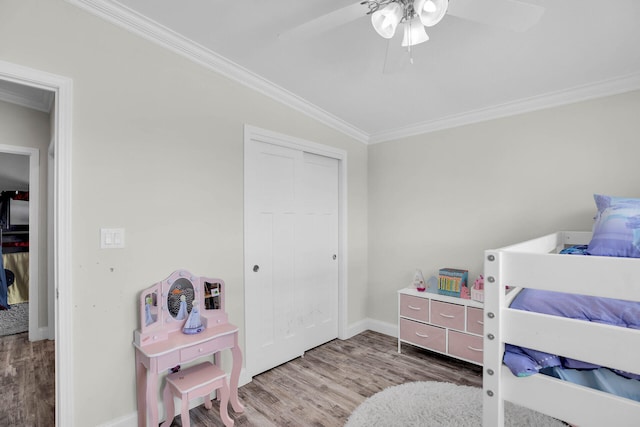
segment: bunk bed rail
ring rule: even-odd
[[[640,415],[640,403],[538,374],[523,378],[515,377],[502,362],[506,343],[532,348],[630,372],[639,373],[638,355],[640,351],[640,330],[624,328],[508,308],[516,288],[507,295],[507,287],[529,288],[635,301],[640,301],[640,260],[630,258],[560,255],[558,251],[568,245],[588,244],[591,232],[559,232],[500,249],[485,251],[484,395],[484,427],[502,427],[504,423],[504,399],[581,426],[606,425],[614,418],[617,426],[637,425]],[[632,282],[639,286],[628,286]]]

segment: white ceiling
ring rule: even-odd
[[[640,0],[527,0],[523,2],[544,7],[545,11],[538,23],[526,32],[516,32],[447,15],[440,23],[428,30],[430,40],[413,48],[414,65],[410,65],[406,55],[403,68],[390,73],[383,72],[388,42],[375,33],[362,5],[362,18],[317,35],[282,40],[278,35],[318,16],[357,2],[353,0],[188,0],[66,0],[199,61],[295,107],[365,142],[375,142],[457,125],[640,88]],[[397,49],[400,40],[394,39],[391,46]]]

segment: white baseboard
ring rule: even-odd
[[[368,319],[364,319],[347,327],[347,334],[348,334],[346,338],[347,339],[351,338],[369,329],[368,326]]]
[[[100,425],[97,427],[137,427],[137,412],[114,419],[106,423]]]
[[[348,339],[363,332],[369,330],[387,335],[394,337],[397,337],[398,332],[398,328],[397,324],[394,324],[380,321],[373,319],[367,318],[349,326],[348,331]]]
[[[51,339],[49,333],[49,328],[47,327],[40,327],[40,328],[33,330],[34,329],[29,329],[28,334],[28,338],[30,342],[38,341],[46,339]]]

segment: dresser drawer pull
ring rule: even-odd
[[[480,349],[469,346],[467,346],[468,349],[474,351],[479,352],[483,352],[483,349]]]
[[[421,334],[417,332],[415,332],[416,335],[422,338],[429,338],[429,336],[425,334]]]
[[[480,325],[484,325],[484,322],[479,320],[477,321],[476,322]]]
[[[447,318],[455,318],[455,315],[448,315],[443,313],[439,313],[440,316]]]
[[[409,305],[408,304],[408,308],[414,310],[420,311],[421,309],[420,307],[416,307]]]

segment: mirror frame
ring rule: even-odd
[[[176,270],[168,277],[162,281],[156,283],[150,287],[141,291],[139,299],[139,310],[140,328],[134,334],[134,340],[137,345],[143,346],[168,339],[170,334],[181,330],[186,320],[176,320],[169,311],[168,304],[168,298],[171,287],[178,280],[184,279],[189,281],[193,287],[194,291],[193,301],[199,304],[202,323],[206,329],[221,324],[228,323],[228,318],[225,308],[225,282],[221,279],[195,276],[185,270]],[[219,309],[205,309],[205,288],[206,284],[219,284],[219,295],[217,295],[219,303]],[[156,292],[158,305],[156,321],[146,326],[146,315],[145,308],[147,295]]]

